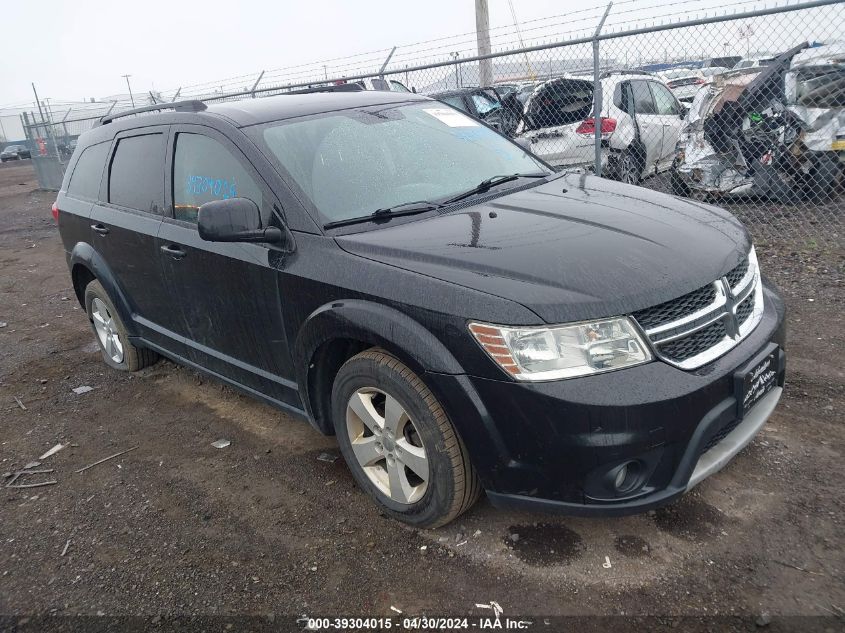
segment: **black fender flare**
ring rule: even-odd
[[[293,348],[294,365],[296,369],[298,388],[312,424],[325,433],[330,429],[323,428],[325,423],[315,415],[310,391],[311,379],[315,369],[313,360],[322,346],[334,340],[343,339],[359,341],[368,345],[382,347],[422,376],[426,372],[450,374],[463,374],[464,370],[452,354],[429,330],[406,314],[386,305],[363,300],[354,299],[329,302],[319,307],[308,316],[301,327]]]
[[[131,337],[137,335],[135,329],[129,300],[121,288],[116,277],[103,258],[89,243],[79,242],[74,247],[70,254],[68,264],[75,281],[75,270],[79,265],[88,270],[94,278],[101,283],[118,312],[120,318]],[[84,309],[84,289],[80,289],[78,298]]]

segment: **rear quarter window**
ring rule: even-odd
[[[118,142],[112,161],[109,176],[109,203],[151,213],[162,213],[164,193],[164,176],[163,161],[164,157],[163,134],[157,133],[121,138]]]
[[[67,194],[73,197],[97,201],[99,195],[101,180],[111,142],[104,142],[84,148],[74,168],[67,187]]]

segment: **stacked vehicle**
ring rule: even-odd
[[[716,76],[694,99],[679,140],[672,175],[672,188],[676,194],[714,197],[725,196],[759,195],[786,202],[830,198],[841,184],[845,154],[845,43],[840,42],[811,48],[806,42],[780,55],[767,66],[736,70]]]

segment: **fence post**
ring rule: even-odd
[[[255,98],[255,91],[262,79],[265,73],[265,70],[262,70],[252,87],[250,92],[253,99]],[[181,87],[180,90],[181,92]]]
[[[599,36],[604,23],[609,13],[613,3],[609,2],[608,6],[598,24],[592,41],[593,55],[594,85],[594,92],[593,96],[594,104],[593,111],[594,129],[594,171],[597,176],[601,176],[602,171],[601,160],[601,114],[603,102],[603,97],[601,88],[599,50]]]

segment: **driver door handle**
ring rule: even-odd
[[[170,244],[171,245],[161,246],[161,251],[165,253],[174,259],[177,260],[184,258],[187,254],[187,252],[176,245]]]
[[[110,229],[102,224],[97,223],[91,225],[91,229],[95,232],[101,235],[106,235],[110,233]]]

